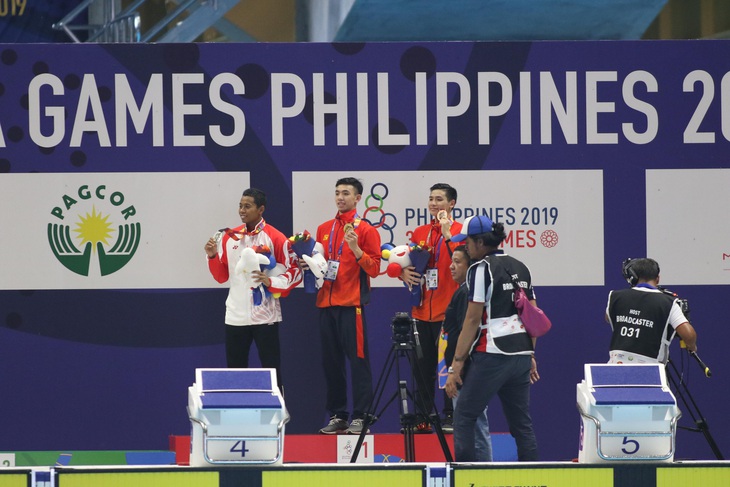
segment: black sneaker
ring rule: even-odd
[[[348,429],[348,425],[346,421],[335,416],[331,417],[329,422],[326,426],[319,430],[319,433],[324,434],[332,435],[333,434],[344,434],[347,429]]]
[[[442,425],[441,423],[442,431],[445,433],[453,434],[453,417],[449,415],[446,415],[441,421]]]
[[[413,428],[413,434],[428,434],[433,433],[433,430],[431,424],[427,422],[423,422],[416,424]],[[401,435],[405,433],[405,428],[401,427],[400,431]]]

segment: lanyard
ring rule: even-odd
[[[333,219],[333,223],[328,240],[328,255],[331,260],[333,253],[333,237],[335,229],[337,222],[337,218]],[[343,232],[343,237],[342,241],[339,246],[336,261],[339,261],[341,256],[344,243],[344,229]],[[360,218],[356,212],[353,219],[353,229],[358,227],[357,223]]]
[[[438,238],[434,247],[435,248],[434,263],[434,268],[438,267],[438,262],[440,255],[440,249],[441,251],[440,245],[443,238],[443,234],[440,234]],[[431,245],[431,235],[434,227],[432,225],[428,233],[426,241],[427,241],[428,245]]]
[[[265,222],[263,218],[256,224],[255,229],[248,231],[246,226],[244,225],[241,231],[237,232],[227,227],[218,231],[225,233],[234,240],[238,241],[246,235],[255,235],[261,232],[265,226]]]

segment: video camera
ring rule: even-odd
[[[690,310],[689,304],[687,299],[683,299],[678,297],[676,293],[665,288],[661,286],[656,287],[663,293],[673,297],[676,299],[683,313],[689,322],[691,322],[689,314]]]
[[[413,331],[415,328],[415,323],[408,313],[404,312],[397,312],[392,319],[391,323],[392,335],[392,339],[394,343],[403,344],[413,344]]]

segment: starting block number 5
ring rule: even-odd
[[[628,457],[645,458],[662,458],[672,453],[672,439],[670,435],[620,436],[614,436],[616,437],[604,436],[602,440],[601,450],[604,455],[610,458],[624,458]]]
[[[628,437],[623,437],[623,445],[627,445],[620,450],[625,454],[630,455],[634,454],[638,452],[640,447],[639,442],[633,439],[629,439]]]

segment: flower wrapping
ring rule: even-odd
[[[272,255],[271,250],[267,245],[260,245],[252,247],[257,254],[266,258],[268,263],[263,263],[263,259],[259,258],[260,262],[259,266],[261,271],[264,271],[268,269],[273,269],[276,265],[275,259]],[[252,288],[254,305],[257,306],[261,305],[264,300],[271,295],[271,293],[268,288],[261,284],[256,287]]]
[[[311,257],[314,251],[316,241],[306,229],[304,232],[298,233],[288,238],[290,240],[292,249],[301,260],[304,256]],[[317,293],[316,275],[309,269],[304,271],[303,276],[303,281],[305,292],[310,293]]]
[[[427,247],[418,245],[412,245],[410,249],[409,256],[411,263],[414,267],[416,272],[423,276],[428,266],[428,263],[431,257],[431,253]],[[420,306],[422,299],[422,284],[414,287],[409,287],[411,294],[411,306]]]

